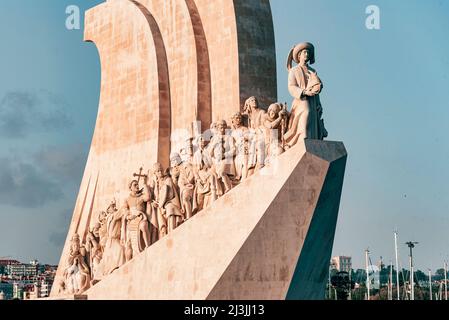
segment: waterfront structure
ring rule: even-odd
[[[19,278],[24,277],[34,277],[38,276],[39,268],[37,264],[24,264],[20,263],[18,264],[11,264],[6,267],[6,274],[7,274],[11,277],[15,278],[15,277]]]
[[[349,256],[333,256],[331,260],[331,265],[333,269],[335,269],[340,272],[344,271],[349,273],[352,269],[352,258]]]

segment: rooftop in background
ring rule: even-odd
[[[12,259],[8,259],[0,258],[0,266],[5,266],[9,265],[20,264],[20,262],[16,260]]]

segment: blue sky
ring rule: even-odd
[[[324,109],[324,116],[331,140],[345,141],[349,156],[333,254],[352,255],[356,267],[362,267],[365,248],[370,247],[373,262],[383,256],[385,263],[393,258],[393,229],[399,229],[401,263],[407,266],[407,249],[403,242],[411,240],[420,241],[415,250],[416,266],[422,269],[441,267],[444,259],[449,259],[449,169],[449,141],[447,133],[449,118],[449,43],[446,36],[449,31],[449,2],[433,0],[384,1],[374,0],[332,1],[272,0],[278,67],[278,95],[281,102],[291,100],[286,88],[287,78],[285,63],[289,49],[298,42],[309,41],[316,45],[316,68],[325,85],[321,98]],[[12,256],[24,261],[36,258],[44,262],[58,263],[83,172],[97,113],[100,83],[100,66],[97,50],[93,44],[83,42],[82,30],[66,30],[65,25],[65,8],[75,3],[83,11],[103,1],[50,0],[18,0],[0,2],[1,46],[0,54],[0,256]],[[380,8],[381,30],[368,30],[365,26],[365,7],[373,4]]]

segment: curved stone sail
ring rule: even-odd
[[[90,151],[69,231],[52,291],[53,296],[58,295],[64,265],[69,256],[71,235],[79,234],[84,243],[88,232],[98,220],[98,212],[105,208],[114,197],[121,202],[130,177],[136,168],[143,167],[147,169],[156,161],[167,167],[177,132],[189,133],[193,130],[191,124],[199,121],[204,130],[214,121],[228,117],[241,109],[246,97],[257,94],[263,108],[276,99],[276,63],[273,26],[269,0],[169,0],[109,0],[85,12],[85,40],[94,43],[98,50],[101,62],[101,90],[97,120]]]

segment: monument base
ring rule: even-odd
[[[346,163],[347,154],[343,143],[312,140],[305,140],[278,157],[276,161],[246,180],[172,232],[84,293],[91,300],[125,299],[178,300],[195,300],[216,299],[243,300],[324,299],[325,288],[335,231]]]

